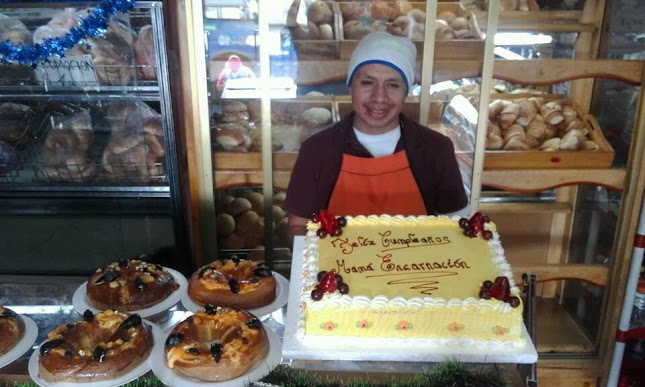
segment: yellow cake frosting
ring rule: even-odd
[[[494,299],[485,300],[478,297],[482,282],[501,276],[508,277],[511,288],[511,296],[519,296],[519,290],[514,284],[510,267],[506,259],[494,224],[490,222],[484,226],[494,237],[487,241],[480,237],[472,238],[464,236],[456,218],[427,216],[413,217],[374,215],[347,218],[347,224],[341,236],[320,238],[315,234],[320,225],[309,222],[305,245],[300,334],[306,336],[343,336],[393,338],[464,338],[477,340],[512,341],[522,344],[522,304],[514,308],[509,303]],[[337,291],[324,294],[322,301],[311,300],[311,292],[317,283],[317,273],[322,270],[329,271],[334,269],[349,286],[349,294],[343,295]]]

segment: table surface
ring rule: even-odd
[[[0,275],[0,304],[12,309],[17,313],[29,316],[37,325],[39,330],[37,339],[32,348],[14,362],[0,369],[0,381],[11,382],[29,380],[27,367],[29,358],[35,349],[56,326],[81,319],[82,315],[75,311],[72,302],[73,293],[88,277],[36,276],[16,276]],[[342,361],[310,361],[283,359],[283,363],[295,368],[338,377],[339,371],[345,377],[369,375],[370,379],[381,380],[389,379],[395,375],[403,377],[433,366],[433,363],[412,362]],[[146,318],[166,330],[192,313],[187,311],[178,303],[166,311]],[[282,340],[284,336],[284,323],[286,318],[287,306],[261,318],[266,328],[275,332]],[[513,386],[523,386],[517,369],[512,365],[507,364],[500,367]]]

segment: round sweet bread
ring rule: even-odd
[[[39,369],[39,377],[48,382],[85,382],[107,380],[117,378],[127,373],[145,361],[153,345],[153,338],[151,328],[142,322],[140,316],[136,314],[130,315],[110,310],[95,315],[88,309],[83,315],[83,320],[68,324],[60,325],[48,334],[47,341],[40,346]]]
[[[0,355],[4,354],[14,347],[24,335],[25,326],[23,320],[13,311],[0,305]]]
[[[188,287],[188,294],[191,300],[202,306],[208,304],[246,309],[255,308],[269,304],[275,299],[276,287],[276,281],[269,269],[257,262],[233,258],[213,261],[193,274],[189,280]]]
[[[178,324],[167,338],[165,342],[165,354],[168,367],[177,371],[184,375],[206,381],[222,381],[234,378],[243,374],[265,358],[269,350],[268,338],[260,320],[250,313],[233,308],[214,307],[208,304],[205,310],[201,310]]]
[[[137,259],[122,259],[103,268],[97,269],[91,276],[87,283],[86,289],[89,300],[99,309],[111,309],[121,311],[139,310],[157,304],[166,298],[174,291],[179,288],[172,275],[157,264],[153,264]]]

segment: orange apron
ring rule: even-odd
[[[364,158],[344,154],[339,177],[332,193],[328,208],[333,213],[337,215],[364,215],[379,214],[402,215],[426,215],[427,211],[421,194],[410,168],[406,153],[402,150],[389,156],[374,158]]]

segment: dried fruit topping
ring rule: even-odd
[[[321,288],[324,292],[334,292],[337,288],[337,286],[335,278],[335,270],[332,270],[326,274],[320,282]]]
[[[210,352],[217,364],[221,358],[223,345],[219,343],[215,343],[211,345]]]
[[[236,294],[239,292],[239,285],[238,281],[234,278],[231,277],[228,282],[229,287],[231,291],[232,292]]]
[[[144,290],[146,285],[142,277],[136,277],[134,281],[134,286],[139,290]]]
[[[128,267],[129,263],[129,260],[124,258],[123,258],[118,261],[118,265],[121,267]]]
[[[272,275],[271,270],[263,266],[259,266],[254,269],[254,276],[261,277],[271,277]]]
[[[112,282],[118,278],[118,274],[112,271],[108,271],[95,282],[94,285],[98,285],[100,284]]]
[[[142,324],[142,322],[141,317],[137,314],[132,314],[125,320],[120,324],[119,329],[126,330],[128,329]]]
[[[93,352],[92,357],[95,361],[102,362],[104,361],[106,356],[106,352],[104,348],[102,346],[98,346],[94,348]]]
[[[83,320],[87,322],[91,322],[94,320],[94,316],[93,312],[89,309],[85,309],[87,310],[83,313]]]
[[[61,339],[54,339],[56,340],[52,340],[45,343],[40,346],[40,355],[42,356],[46,355],[53,349],[58,347],[62,345],[65,341]]]
[[[179,344],[184,339],[184,335],[180,333],[175,333],[170,335],[169,335],[166,341],[165,342],[165,346],[168,347],[173,347]]]
[[[205,310],[208,315],[216,315],[217,313],[217,309],[214,305],[210,304],[206,304],[205,306]]]
[[[343,217],[336,218],[332,213],[326,210],[321,210],[313,214],[311,218],[312,222],[316,223],[320,222],[320,228],[317,232],[318,238],[324,238],[328,234],[334,236],[338,236],[342,235],[341,227],[344,227],[347,223],[346,219]]]
[[[510,285],[507,277],[497,277],[493,285],[490,289],[490,293],[492,297],[502,301],[508,301],[510,294]]]
[[[246,323],[247,326],[252,329],[259,329],[263,326],[262,325],[261,321],[257,318],[253,318],[249,320]]]

